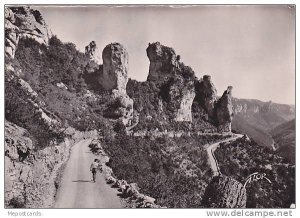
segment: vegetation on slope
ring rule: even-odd
[[[121,133],[118,133],[113,141],[108,139],[103,144],[104,149],[111,158],[109,165],[113,169],[114,173],[118,179],[124,179],[130,182],[137,183],[141,190],[141,192],[154,197],[159,205],[175,208],[197,207],[201,207],[201,201],[206,187],[211,178],[212,173],[207,161],[207,155],[206,151],[203,147],[204,144],[211,143],[223,139],[223,136],[198,136],[174,138],[162,137],[131,137]],[[123,128],[118,128],[119,131]]]
[[[245,183],[249,175],[256,172],[261,173],[265,173],[267,178],[273,183],[268,183],[265,179],[248,183],[246,187],[247,191],[247,208],[287,208],[293,203],[295,203],[295,166],[289,163],[288,159],[279,156],[269,149],[259,145],[252,140],[250,141],[243,139],[239,139],[234,142],[223,144],[215,151],[215,155],[218,161],[221,172],[226,175],[230,176],[243,183]]]
[[[107,95],[103,95],[99,96],[92,93],[87,94],[86,84],[82,75],[91,63],[85,55],[77,50],[74,44],[70,43],[62,43],[57,37],[53,36],[49,41],[49,46],[47,47],[29,38],[22,38],[19,42],[14,60],[6,60],[7,63],[11,63],[19,77],[25,80],[38,95],[34,101],[41,109],[51,112],[60,122],[61,126],[55,126],[55,131],[50,131],[48,126],[41,121],[37,120],[36,114],[34,114],[33,106],[28,102],[32,100],[24,91],[22,91],[15,80],[9,80],[6,74],[5,93],[5,103],[6,119],[27,129],[33,135],[37,142],[34,144],[38,147],[44,147],[48,145],[52,139],[63,136],[57,130],[63,127],[72,126],[79,130],[101,129],[108,125],[108,121],[102,117],[101,111],[96,103],[102,102],[105,105]]]
[[[49,46],[41,45],[33,39],[28,38],[22,39],[19,42],[14,61],[16,70],[21,69],[22,71],[21,77],[23,77],[32,87],[35,90],[42,93],[47,92],[47,87],[50,85],[55,85],[60,82],[64,83],[71,92],[75,91],[80,92],[86,85],[82,77],[86,66],[90,60],[84,54],[78,51],[73,43],[63,43],[54,35],[49,41]]]
[[[275,142],[276,152],[277,154],[281,155],[286,158],[293,163],[295,163],[295,142],[296,138],[295,133],[296,135],[295,128],[295,119],[292,120],[284,123],[274,128],[271,132],[273,138]]]
[[[250,137],[254,139],[258,144],[271,148],[273,141],[272,134],[270,134],[270,131],[277,126],[281,124],[291,120],[295,118],[295,110],[294,106],[290,105],[281,104],[270,102],[263,102],[258,100],[250,99],[241,99],[233,98],[232,101],[236,112],[239,108],[240,110],[233,118],[232,125],[232,129],[240,132],[245,133]]]

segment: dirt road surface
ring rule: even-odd
[[[92,162],[96,157],[90,150],[88,146],[93,139],[83,140],[74,145],[72,149],[70,157],[68,161],[64,170],[62,178],[57,195],[55,205],[54,203],[54,208],[122,208],[121,205],[120,198],[117,196],[118,192],[114,189],[107,185],[102,174],[98,172],[97,174],[97,178],[95,183],[92,182],[92,174],[90,171],[90,166]]]

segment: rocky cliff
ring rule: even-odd
[[[212,208],[245,208],[246,206],[247,199],[246,190],[241,183],[230,177],[226,176],[217,176],[219,177],[214,177],[206,189],[203,199],[203,204],[205,207]]]
[[[195,129],[213,131],[210,125],[219,126],[219,131],[231,131],[230,125],[232,114],[225,113],[226,105],[228,110],[232,107],[231,102],[231,91],[228,95],[224,95],[218,102],[217,91],[209,75],[203,76],[203,79],[198,80],[193,69],[180,62],[180,55],[177,55],[174,49],[157,42],[149,44],[146,50],[150,63],[147,81],[142,83],[130,81],[127,91],[134,102],[134,106],[137,111],[145,122],[151,121],[155,127],[168,126],[163,123],[172,123],[180,129],[180,123],[190,123]],[[231,117],[222,118],[222,115]],[[143,88],[143,93],[138,92]],[[157,120],[155,125],[153,119]]]
[[[160,42],[156,42],[154,43],[149,43],[149,44],[146,50],[150,63],[148,76],[147,81],[163,82],[163,81],[167,80],[171,73],[176,73],[172,70],[178,65],[177,57],[175,51],[171,48],[160,44]]]
[[[233,116],[233,111],[231,97],[232,99],[232,93],[231,95],[232,90],[232,86],[229,86],[224,92],[221,98],[217,101],[216,106],[216,115],[218,128],[219,132],[231,132],[231,124]]]
[[[178,122],[201,123],[201,119],[208,117],[205,121],[204,128],[209,127],[210,124],[216,125],[220,125],[219,129],[222,131],[230,131],[230,118],[222,118],[225,112],[226,103],[230,104],[230,101],[222,100],[222,110],[216,108],[217,102],[217,92],[209,75],[203,76],[202,80],[197,79],[193,70],[189,67],[180,62],[180,55],[177,55],[174,49],[157,42],[149,44],[146,50],[150,63],[149,70],[149,74],[146,82],[152,90],[148,94],[153,97],[151,105],[145,105],[144,111],[149,111],[143,115],[140,110],[136,110],[135,116],[144,116],[148,120],[157,119],[158,123],[165,122]],[[114,119],[122,119],[123,123],[130,126],[131,120],[133,116],[133,100],[127,95],[126,90],[128,79],[128,53],[123,45],[119,43],[111,43],[104,48],[102,53],[103,65],[99,65],[100,62],[95,41],[91,41],[85,48],[85,54],[90,60],[85,67],[85,81],[92,81],[90,87],[95,88],[99,83],[97,90],[102,90],[110,93],[111,98],[106,104],[103,115],[107,118]],[[6,56],[13,58],[20,38],[29,38],[33,39],[41,44],[47,45],[50,37],[52,35],[39,11],[26,7],[11,7],[5,9],[6,41]],[[193,106],[196,100],[199,103],[194,107],[200,107],[193,111]],[[200,111],[201,115],[194,115]],[[140,104],[135,106],[141,108]],[[203,109],[207,115],[203,114]],[[61,81],[56,84],[62,84]],[[196,122],[192,119],[198,119]],[[157,116],[153,115],[157,112]]]
[[[194,100],[195,94],[195,89],[194,84],[195,74],[193,70],[189,67],[184,65],[180,60],[180,56],[176,55],[175,51],[171,48],[160,44],[158,41],[154,43],[150,44],[146,50],[150,63],[148,76],[147,81],[155,82],[156,86],[160,88],[160,96],[166,104],[167,109],[173,112],[173,120],[178,121],[192,121],[192,113],[191,108]]]
[[[98,64],[100,64],[100,61],[99,52],[96,44],[95,41],[91,41],[85,48],[85,53],[90,59],[91,60]]]
[[[265,102],[253,99],[241,99],[233,98],[233,105],[234,113],[236,114],[247,115],[261,113],[266,113],[264,114],[271,113],[277,113],[281,116],[286,120],[289,120],[294,118],[295,113],[295,109],[293,105],[288,105],[275,103],[271,101]]]
[[[111,43],[105,47],[102,53],[103,63],[103,69],[100,73],[99,77],[99,81],[101,88],[107,91],[111,91],[111,99],[106,108],[104,112],[104,116],[108,118],[115,119],[121,119],[125,125],[130,125],[130,121],[133,116],[133,101],[126,93],[126,87],[128,80],[128,54],[124,46],[118,43]]]
[[[50,30],[46,24],[40,12],[31,8],[27,6],[22,7],[5,7],[5,53],[7,57],[14,58],[15,52],[20,38],[26,37],[31,38],[42,44],[47,45],[50,38],[51,38],[52,34]]]
[[[122,45],[118,43],[111,43],[105,47],[102,53],[103,65],[103,72],[101,72],[100,76],[99,81],[102,87],[106,90],[110,90],[115,89],[121,92],[125,92],[127,83],[128,81],[128,53],[123,45]]]
[[[5,206],[9,208],[13,207],[20,208],[24,207],[29,208],[47,208],[52,206],[55,193],[55,175],[59,167],[67,158],[70,147],[70,143],[66,140],[54,146],[43,149],[38,151],[34,149],[31,137],[27,130],[20,127],[7,121],[5,123]]]
[[[51,208],[53,205],[56,192],[58,186],[59,174],[62,169],[63,164],[68,160],[70,150],[73,144],[81,140],[85,137],[90,137],[96,133],[90,132],[83,133],[71,128],[66,129],[66,137],[52,144],[52,146],[38,150],[34,145],[31,134],[27,130],[12,123],[6,120],[5,123],[5,143],[4,147],[5,151],[5,208]]]
[[[196,93],[196,98],[195,100],[199,102],[204,108],[207,112],[210,118],[214,116],[214,109],[217,98],[217,91],[214,85],[211,80],[211,76],[207,75],[204,75],[202,80],[197,81],[195,85]]]

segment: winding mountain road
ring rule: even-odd
[[[67,163],[65,168],[57,195],[55,205],[54,203],[54,208],[122,208],[120,200],[118,196],[117,197],[118,192],[107,184],[106,183],[104,177],[101,173],[97,173],[97,178],[95,183],[91,182],[92,176],[90,170],[90,166],[95,157],[95,156],[90,150],[88,146],[91,143],[92,139],[83,140],[74,145],[72,149],[70,157]]]
[[[236,140],[237,139],[243,137],[243,135],[241,134],[234,134],[234,136],[230,138],[226,139],[216,143],[205,146],[208,156],[208,160],[210,164],[214,176],[217,176],[221,174],[217,160],[214,154],[214,152],[218,147],[221,144],[219,143],[223,143]]]

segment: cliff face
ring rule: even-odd
[[[62,166],[68,159],[72,145],[83,139],[85,137],[94,137],[96,132],[89,132],[83,133],[71,128],[66,129],[66,137],[52,144],[52,146],[37,150],[34,147],[31,134],[25,129],[6,120],[5,123],[5,146],[4,144],[5,153],[5,208],[51,208],[53,205],[56,192],[58,185],[58,174],[62,171]]]
[[[5,55],[9,57],[14,58],[15,53],[16,49],[19,39],[19,29],[15,24],[14,26],[15,21],[15,17],[13,12],[9,8],[5,8]]]
[[[230,132],[231,130],[231,124],[233,116],[233,111],[232,102],[231,100],[232,96],[231,92],[232,90],[232,86],[229,86],[224,92],[221,98],[217,101],[216,106],[216,120],[217,118],[218,128],[219,132]]]
[[[169,91],[170,96],[172,96],[174,102],[178,99],[179,99],[180,104],[178,107],[176,114],[175,120],[178,121],[192,121],[192,111],[191,109],[192,105],[195,95],[194,88],[194,84],[192,80],[189,81],[184,83],[182,79],[178,79],[182,87],[178,85],[174,85],[174,86],[170,88],[170,93]],[[174,90],[178,90],[178,87],[180,87],[180,92]]]
[[[211,76],[207,75],[204,75],[202,80],[197,81],[196,85],[195,83],[196,95],[196,99],[204,108],[207,112],[210,117],[213,117],[214,115],[214,111],[215,103],[217,99],[217,91],[214,85],[211,80]]]
[[[224,92],[220,99],[217,98],[217,91],[214,85],[211,80],[211,78],[209,75],[205,75],[202,80],[200,80],[195,83],[196,93],[195,101],[196,101],[204,108],[208,115],[208,119],[215,123],[218,128],[218,132],[231,132],[231,124],[233,116],[232,93],[232,86],[229,86]]]
[[[95,63],[100,64],[100,57],[98,56],[98,52],[99,52],[96,44],[95,41],[91,41],[85,48],[85,54],[89,56],[90,60],[94,61]]]
[[[192,104],[194,100],[195,94],[195,90],[194,83],[195,75],[192,69],[179,62],[180,57],[176,55],[175,51],[172,48],[162,45],[158,42],[150,44],[147,49],[147,55],[150,61],[149,74],[147,80],[155,83],[160,89],[160,95],[166,104],[166,108],[171,111],[172,111],[173,115],[171,115],[172,119],[176,121],[187,121],[192,122],[192,115],[191,110]]]
[[[5,206],[9,208],[13,207],[22,208],[20,207],[33,208],[47,208],[51,207],[55,193],[55,181],[56,173],[59,167],[67,158],[70,147],[68,140],[54,146],[37,151],[33,150],[33,143],[27,130],[20,127],[7,121],[5,123]]]
[[[126,87],[128,80],[128,54],[124,46],[118,43],[111,43],[105,47],[102,53],[103,63],[103,71],[100,72],[99,79],[100,84],[103,89],[111,92],[111,101],[107,103],[107,107],[104,112],[104,116],[108,118],[115,119],[121,118],[125,125],[130,125],[130,121],[133,116],[133,101],[126,93]]]
[[[231,131],[230,124],[232,116],[230,112],[225,113],[225,107],[230,111],[231,105],[231,94],[222,98],[218,105],[217,91],[209,75],[203,76],[203,79],[198,80],[193,70],[180,61],[180,56],[176,54],[175,50],[169,47],[163,45],[158,42],[149,44],[146,50],[150,63],[147,81],[142,83],[130,81],[130,84],[127,90],[134,101],[135,107],[142,117],[146,117],[145,122],[151,121],[154,117],[158,123],[154,125],[160,126],[161,123],[166,122],[173,123],[188,122],[200,130],[214,131],[212,125],[220,126],[218,130],[226,132]],[[139,89],[145,89],[143,93],[139,93]],[[222,114],[227,117],[222,119]],[[153,114],[151,110],[156,110]]]
[[[217,176],[219,177],[214,177],[206,189],[203,199],[203,204],[205,207],[212,208],[245,208],[246,206],[247,199],[246,190],[241,183],[232,178],[225,176]]]
[[[23,37],[33,38],[33,39],[42,44],[47,45],[50,38],[51,38],[52,34],[50,30],[47,26],[44,20],[39,11],[32,9],[29,7],[13,7],[7,8],[6,6],[5,11],[5,53],[7,57],[15,58],[14,56],[19,39]]]
[[[177,57],[174,50],[172,48],[162,45],[158,42],[154,42],[156,43],[149,44],[147,50],[146,48],[147,55],[150,61],[149,72],[148,76],[147,81],[151,81],[160,82],[165,81],[172,73],[173,68],[177,66],[178,62],[176,58]]]
[[[121,92],[123,92],[126,90],[126,86],[128,81],[128,54],[124,46],[118,43],[111,43],[105,47],[102,53],[103,63],[103,71],[100,76],[99,81],[102,86],[105,90],[110,90],[115,89]]]

